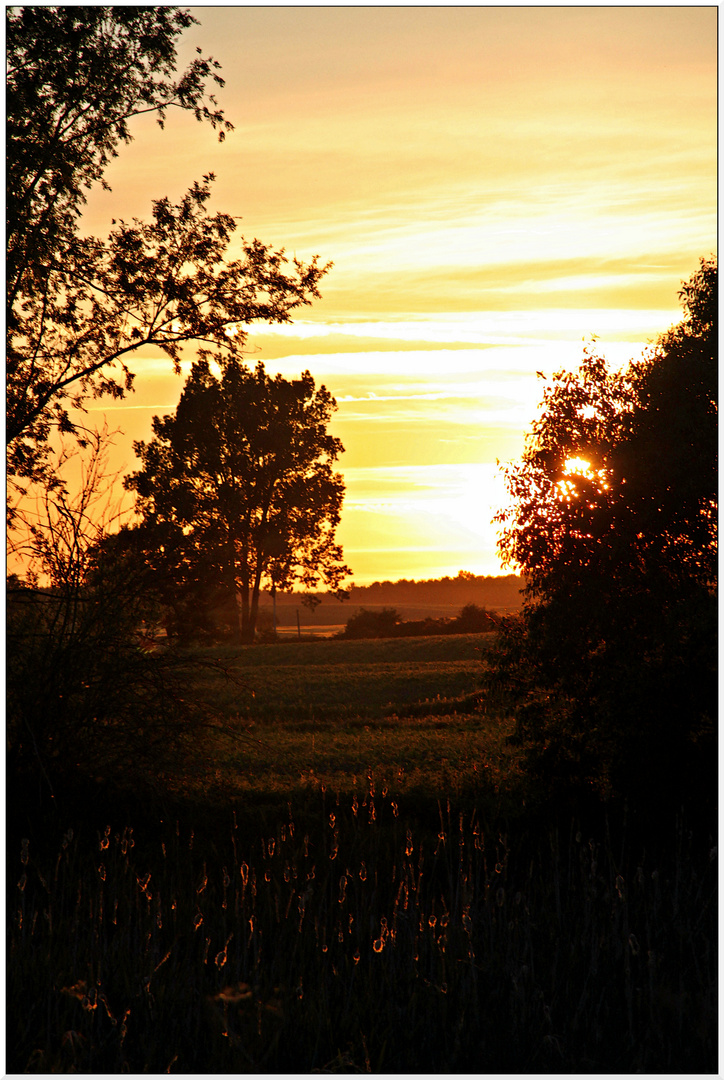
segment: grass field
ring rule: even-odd
[[[49,813],[13,819],[8,848],[8,1072],[166,1073],[361,1072],[714,1072],[716,1068],[716,839],[679,818],[652,831],[615,822],[525,812],[526,785],[517,751],[507,740],[511,720],[486,714],[477,695],[488,638],[463,636],[379,641],[288,642],[242,650],[197,650],[186,658],[193,693],[208,704],[208,723],[192,734],[184,767],[152,778],[157,796],[104,797],[103,788],[80,790]]]
[[[506,741],[512,723],[484,713],[476,696],[489,636],[465,636],[359,641],[311,641],[259,646],[241,651],[215,649],[195,653],[195,660],[224,663],[226,674],[213,666],[193,671],[196,690],[222,719],[206,731],[202,755],[196,741],[184,782],[194,775],[196,785],[211,797],[235,797],[250,794],[290,798],[324,785],[330,790],[351,796],[370,776],[402,797],[474,796],[494,802],[515,786],[517,755]]]

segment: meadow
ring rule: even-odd
[[[713,1072],[716,1068],[716,839],[681,815],[655,829],[605,814],[574,816],[530,806],[518,750],[508,741],[511,719],[487,713],[478,691],[488,638],[473,636],[384,641],[283,643],[244,650],[195,649],[194,685],[215,719],[194,735],[183,770],[154,777],[156,796],[108,796],[92,785],[48,814],[13,820],[8,843],[7,1071],[28,1072]]]
[[[383,787],[393,784],[400,795],[435,800],[441,795],[494,795],[510,788],[516,769],[516,755],[506,741],[511,723],[483,715],[479,701],[480,674],[491,635],[463,635],[452,637],[354,641],[307,641],[258,646],[247,650],[221,649],[195,650],[193,659],[210,665],[193,671],[194,687],[217,719],[204,729],[203,753],[199,753],[198,733],[182,773],[183,783],[208,800],[249,797],[297,798],[322,786],[350,797],[368,775],[375,775]]]

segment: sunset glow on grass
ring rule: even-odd
[[[328,387],[340,405],[332,429],[346,445],[340,464],[348,489],[338,535],[357,582],[501,571],[491,518],[506,496],[497,464],[519,457],[547,377],[560,368],[576,368],[589,341],[615,365],[634,357],[681,316],[677,290],[716,245],[717,149],[717,9],[704,7],[192,8],[200,24],[187,30],[180,59],[185,64],[197,47],[219,59],[226,82],[218,101],[237,128],[223,143],[190,116],[170,115],[163,133],[150,117],[140,117],[106,176],[113,192],[91,191],[83,226],[103,236],[114,218],[148,217],[153,198],[177,199],[202,174],[215,173],[213,207],[240,217],[239,234],[287,249],[288,256],[334,262],[318,301],[289,325],[249,328],[249,360],[292,378],[305,369]],[[166,357],[149,354],[135,358],[136,393],[123,402],[98,401],[89,418],[118,429],[114,462],[127,473],[137,467],[131,441],[150,438],[151,416],[174,410],[183,384]]]

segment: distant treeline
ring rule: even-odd
[[[524,579],[518,575],[494,576],[477,575],[461,570],[456,577],[447,577],[418,581],[403,579],[393,582],[389,581],[375,582],[368,586],[353,586],[349,591],[351,604],[384,604],[393,603],[420,606],[427,604],[446,604],[460,606],[476,604],[494,608],[519,608],[522,603],[521,591],[525,584]]]
[[[377,607],[385,605],[418,609],[430,607],[453,607],[458,609],[470,603],[492,609],[516,609],[522,606],[522,591],[526,582],[520,575],[490,576],[477,575],[461,570],[456,577],[446,577],[418,581],[406,579],[376,582],[366,586],[353,586],[348,589],[349,598],[342,607]],[[301,603],[301,593],[277,594],[277,604],[283,606]]]

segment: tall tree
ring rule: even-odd
[[[85,191],[101,179],[110,159],[116,156],[118,143],[131,141],[128,120],[142,113],[155,113],[162,127],[169,106],[187,110],[219,127],[221,139],[231,127],[204,88],[209,78],[222,87],[218,62],[198,56],[180,78],[174,78],[177,37],[196,20],[178,8],[47,7],[30,6],[6,9],[7,57],[7,280],[11,315],[17,316],[15,301],[20,295],[41,286],[49,267],[76,232],[77,218],[85,201]]]
[[[292,381],[267,375],[261,363],[253,371],[241,364],[227,364],[219,379],[213,374],[207,360],[196,361],[174,414],[153,420],[154,440],[134,444],[144,467],[124,480],[126,488],[137,491],[137,510],[142,517],[144,544],[150,564],[165,573],[171,572],[179,591],[222,585],[238,602],[237,638],[246,641],[254,639],[261,585],[289,589],[297,581],[310,590],[321,582],[335,593],[350,571],[342,562],[342,549],[334,540],[344,493],[343,478],[331,468],[344,447],[326,429],[337,404],[324,386],[317,388],[309,372]]]
[[[709,258],[681,291],[685,316],[643,360],[615,373],[596,354],[587,354],[578,373],[560,372],[548,387],[521,462],[505,471],[512,504],[498,515],[501,554],[524,571],[529,585],[522,621],[510,625],[499,655],[498,686],[505,690],[518,718],[518,734],[527,741],[540,775],[573,776],[623,789],[670,782],[711,732],[716,710],[716,565],[717,449],[716,262]]]
[[[162,127],[169,108],[180,107],[218,128],[220,137],[231,127],[205,88],[209,80],[223,86],[216,61],[198,56],[179,77],[174,77],[177,38],[195,19],[177,8],[27,7],[7,11],[8,299],[6,368],[8,465],[12,482],[23,488],[23,481],[55,482],[48,442],[54,428],[84,438],[77,412],[88,397],[122,397],[134,384],[128,361],[141,346],[156,345],[178,366],[182,342],[192,341],[220,360],[239,358],[246,339],[245,325],[255,320],[288,321],[292,310],[318,296],[317,285],[326,268],[296,261],[288,273],[284,254],[256,241],[242,242],[242,258],[229,259],[226,252],[237,222],[227,214],[207,212],[212,174],[192,186],[177,207],[164,198],[154,203],[152,222],[119,222],[106,241],[80,235],[78,224],[87,188],[103,180],[104,170],[121,142],[131,141],[129,120],[143,112],[155,113]]]

